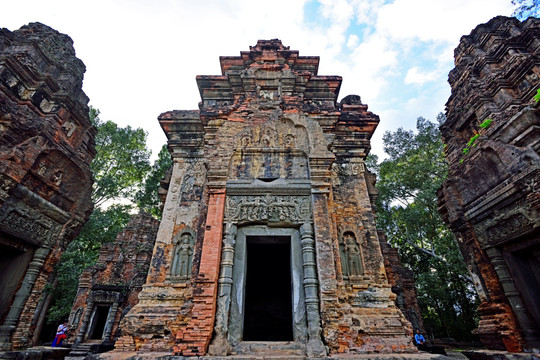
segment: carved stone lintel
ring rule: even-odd
[[[44,215],[24,206],[13,207],[5,206],[0,211],[0,223],[5,230],[15,233],[32,242],[38,242],[36,245],[52,246],[56,240],[61,229],[61,225],[52,220]]]
[[[265,195],[263,196],[228,196],[225,209],[225,219],[228,221],[238,222],[249,221],[268,221],[275,222],[284,221],[296,223],[311,220],[311,204],[309,196],[287,196]]]
[[[494,246],[528,233],[532,231],[540,226],[540,218],[536,212],[526,203],[516,204],[513,210],[500,211],[478,225],[479,233],[483,235],[480,240],[483,247]]]

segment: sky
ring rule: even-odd
[[[419,116],[435,121],[437,114],[442,111],[451,91],[446,78],[453,67],[453,52],[461,36],[469,34],[478,25],[498,15],[510,16],[512,8],[511,0],[194,0],[26,0],[22,1],[0,0],[0,27],[13,31],[30,22],[40,22],[72,37],[77,56],[86,64],[83,88],[92,106],[100,110],[102,120],[111,120],[123,127],[143,128],[148,134],[148,144],[155,159],[166,138],[157,120],[158,115],[166,111],[198,109],[200,97],[195,79],[196,75],[220,75],[219,56],[237,56],[261,39],[279,39],[292,50],[298,50],[301,56],[320,56],[319,75],[338,75],[344,77],[338,100],[350,94],[357,94],[381,120],[372,140],[372,153],[384,158],[382,138],[385,131],[394,131],[400,127],[414,129]]]

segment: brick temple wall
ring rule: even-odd
[[[43,293],[46,284],[52,282],[53,270],[63,250],[78,233],[92,211],[92,176],[89,166],[95,154],[94,145],[95,128],[91,125],[88,115],[88,99],[82,90],[82,83],[85,66],[75,55],[72,39],[40,23],[32,23],[16,31],[0,29],[0,247],[2,271],[0,278],[0,350],[21,349],[32,345],[39,335],[50,298]]]
[[[146,213],[142,212],[133,216],[114,242],[105,244],[101,249],[97,263],[86,270],[81,274],[78,291],[69,318],[70,337],[66,340],[75,343],[85,342],[89,338],[92,318],[93,313],[97,306],[106,306],[111,308],[104,328],[99,331],[102,335],[93,334],[105,344],[113,344],[119,336],[118,326],[122,318],[138,301],[138,296],[146,279],[159,223],[157,219]]]
[[[173,158],[173,169],[147,281],[139,296],[139,302],[121,323],[122,333],[116,344],[116,350],[171,351],[179,355],[223,355],[245,351],[242,342],[242,301],[241,268],[248,234],[289,234],[293,250],[292,262],[302,264],[293,268],[293,295],[299,299],[295,304],[293,337],[298,350],[310,356],[325,356],[328,348],[331,353],[416,352],[411,342],[412,328],[394,302],[396,298],[387,279],[368,189],[364,160],[370,149],[370,138],[380,119],[355,95],[337,101],[342,77],[317,75],[319,57],[304,57],[275,40],[259,40],[256,45],[236,56],[220,57],[222,75],[196,77],[202,99],[199,110],[171,111],[160,115],[159,120],[168,138],[168,145]],[[185,263],[191,253],[189,272],[178,268],[174,264]]]
[[[531,18],[522,23],[515,18],[497,17],[474,29],[469,36],[464,36],[455,51],[455,68],[448,74],[452,92],[447,104],[447,121],[440,127],[446,146],[446,157],[449,164],[449,175],[439,193],[440,207],[444,220],[456,235],[462,253],[473,278],[481,303],[478,310],[480,317],[477,333],[488,348],[514,351],[538,349],[540,344],[540,311],[538,299],[540,295],[540,278],[530,274],[537,274],[540,268],[538,238],[540,219],[538,212],[538,187],[540,159],[538,151],[540,116],[537,102],[533,98],[540,87],[540,19]]]

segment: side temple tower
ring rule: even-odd
[[[445,221],[457,237],[459,246],[473,278],[481,303],[478,309],[480,318],[477,333],[487,348],[514,351],[538,351],[540,347],[540,196],[539,192],[540,174],[540,108],[534,97],[540,87],[540,19],[532,18],[522,22],[514,18],[498,17],[476,27],[469,36],[464,36],[455,50],[455,68],[448,74],[452,92],[447,104],[447,120],[440,128],[446,145],[446,157],[449,164],[449,173],[439,193],[439,209]]]
[[[168,138],[168,145],[174,161],[171,179],[147,281],[139,297],[139,302],[123,320],[121,338],[116,342],[117,350],[170,351],[183,356],[208,354],[219,355],[278,351],[301,355],[324,356],[328,353],[413,352],[411,326],[396,305],[386,275],[367,185],[364,161],[370,149],[370,138],[380,120],[354,94],[337,102],[342,77],[317,75],[319,57],[302,57],[275,39],[262,40],[239,56],[220,58],[222,75],[198,76],[197,81],[202,100],[199,111],[169,111],[158,118]]]

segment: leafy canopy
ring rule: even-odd
[[[160,218],[162,210],[161,207],[161,200],[158,195],[158,191],[161,185],[161,178],[162,180],[172,165],[172,160],[166,145],[163,146],[158,155],[158,159],[154,163],[150,171],[147,176],[141,189],[139,189],[135,195],[134,199],[139,209],[143,210],[151,214],[155,217]]]
[[[155,217],[160,215],[159,202],[157,191],[161,177],[168,165],[166,154],[162,154],[152,169],[149,160],[150,152],[146,146],[146,134],[142,129],[122,128],[111,121],[102,122],[99,118],[99,110],[90,107],[90,119],[97,129],[96,140],[96,155],[91,165],[94,176],[94,185],[92,198],[96,207],[78,237],[72,241],[64,252],[56,269],[57,277],[53,286],[49,287],[49,291],[54,287],[52,304],[47,315],[48,324],[60,322],[68,317],[77,292],[80,276],[84,269],[96,263],[102,244],[114,241],[117,235],[128,223],[134,205],[118,204],[120,199],[134,200],[143,210],[149,210]],[[142,201],[136,196],[141,193]],[[144,188],[140,187],[144,181]],[[105,203],[111,205],[106,208]]]
[[[466,268],[452,233],[446,227],[437,209],[437,191],[441,186],[446,177],[448,169],[444,155],[444,148],[438,127],[446,119],[442,112],[437,118],[439,124],[433,123],[421,117],[417,119],[416,132],[399,129],[394,132],[386,132],[383,137],[384,149],[389,157],[376,166],[371,159],[367,167],[375,169],[379,176],[377,187],[379,191],[377,226],[386,232],[390,243],[398,248],[403,264],[415,272],[419,300],[425,324],[433,336],[461,338],[469,336],[475,325],[474,321],[475,297]]]
[[[91,121],[98,130],[95,141],[97,154],[90,167],[94,174],[94,185],[92,198],[97,208],[107,201],[116,200],[121,198],[132,199],[137,187],[141,183],[151,168],[149,160],[150,152],[146,146],[146,133],[141,129],[133,129],[129,126],[122,128],[110,120],[104,122],[99,119],[99,110],[91,108],[90,114]]]

